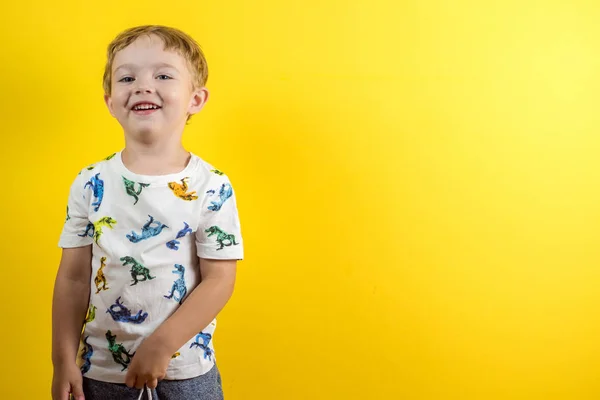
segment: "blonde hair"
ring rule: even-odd
[[[107,49],[107,58],[103,78],[103,85],[104,91],[107,95],[111,96],[112,74],[112,70],[114,58],[117,52],[127,47],[141,36],[145,35],[149,36],[154,35],[158,36],[164,43],[164,50],[170,50],[176,52],[187,60],[192,77],[192,83],[195,88],[200,88],[206,85],[208,77],[208,68],[206,60],[200,46],[192,37],[180,30],[175,28],[159,25],[144,25],[128,29],[118,34],[109,45]]]

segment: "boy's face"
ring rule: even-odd
[[[112,116],[116,118],[124,129],[126,135],[145,140],[173,135],[179,135],[184,129],[188,114],[194,114],[200,111],[208,98],[208,92],[206,88],[193,89],[192,78],[187,61],[177,53],[163,50],[164,44],[159,37],[152,35],[150,37],[142,36],[115,55],[113,62],[111,96],[105,95],[105,101]],[[156,105],[157,109],[147,109],[148,104]],[[146,104],[145,109],[139,109],[138,103]]]

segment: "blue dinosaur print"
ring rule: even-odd
[[[86,336],[84,340],[84,345],[82,351],[82,357],[83,363],[81,367],[81,371],[83,375],[84,374],[86,373],[90,370],[91,366],[91,358],[93,354],[93,348],[87,341],[88,337],[90,336]]]
[[[155,221],[151,215],[148,215],[150,219],[142,228],[142,232],[139,235],[135,232],[133,230],[131,234],[127,234],[126,237],[133,243],[137,243],[143,240],[151,238],[151,237],[159,235],[164,228],[168,228],[168,226],[158,221]],[[150,226],[154,223],[157,226],[152,227]]]
[[[233,192],[232,187],[229,183],[225,184],[222,184],[222,185],[219,192],[219,201],[215,202],[216,201],[211,201],[212,205],[207,207],[209,210],[214,211],[219,211],[224,203],[228,199],[232,196]]]
[[[86,227],[85,233],[81,234],[78,234],[78,236],[83,237],[87,236],[92,237],[94,237],[95,229],[95,227],[93,223],[89,222]]]
[[[84,186],[84,189],[88,187],[88,186],[92,188],[93,194],[96,198],[96,202],[92,203],[92,206],[95,206],[94,211],[98,211],[103,199],[104,191],[104,183],[99,177],[100,173],[98,173],[90,179]]]
[[[179,249],[178,244],[179,246],[180,242],[176,240],[172,240],[168,242],[167,241],[166,245],[169,249],[176,250],[178,250]]]
[[[199,344],[198,339],[201,338],[203,339],[203,344],[204,346],[208,346],[212,338],[211,334],[209,333],[200,332],[200,333],[196,335],[195,342],[196,343],[192,343],[192,345],[196,345]]]
[[[116,300],[115,304],[111,305],[107,312],[111,314],[113,320],[123,322],[130,322],[135,324],[139,324],[145,321],[149,313],[139,310],[137,314],[133,316],[131,315],[131,311],[124,306],[120,301],[121,297]]]
[[[183,300],[187,293],[187,290],[184,277],[185,271],[185,267],[179,264],[175,264],[175,270],[172,272],[181,276],[176,280],[175,280],[172,286],[170,294],[163,296],[168,299],[173,298],[181,304],[182,304]],[[175,296],[175,292],[179,292],[179,296]]]
[[[190,233],[191,235],[192,231],[192,230],[186,222],[184,220],[184,228],[177,233],[176,239],[183,238],[186,234]]]
[[[193,231],[189,226],[184,220],[184,228],[177,233],[176,239],[170,241],[166,243],[166,246],[170,249],[174,250],[178,250],[179,248],[178,246],[180,243],[177,239],[183,238],[187,233],[192,233]]]
[[[196,335],[195,340],[195,341],[190,344],[190,348],[193,348],[195,346],[200,348],[204,350],[204,358],[206,359],[207,358],[212,361],[212,354],[213,354],[212,350],[209,346],[209,344],[212,338],[211,334],[202,332]],[[199,342],[200,337],[201,339],[202,337],[203,343],[199,343]]]

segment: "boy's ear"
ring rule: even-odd
[[[209,96],[209,90],[205,87],[201,87],[203,88],[196,89],[192,94],[190,105],[188,110],[188,114],[191,115],[198,113],[204,106],[208,100]]]
[[[112,101],[111,97],[107,94],[104,94],[104,100],[108,108],[111,115],[111,116],[115,117],[114,113],[113,112],[112,105]]]

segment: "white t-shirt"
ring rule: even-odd
[[[235,194],[228,177],[193,153],[187,167],[179,173],[159,176],[146,176],[133,173],[125,167],[119,152],[102,161],[83,169],[75,179],[70,190],[66,221],[59,240],[59,247],[66,248],[78,247],[93,244],[90,304],[81,340],[78,360],[85,376],[101,381],[123,383],[131,358],[143,340],[170,316],[200,282],[199,258],[243,260],[243,247]],[[212,339],[216,325],[216,319],[173,354],[165,379],[185,379],[202,375],[210,370],[215,361]]]

